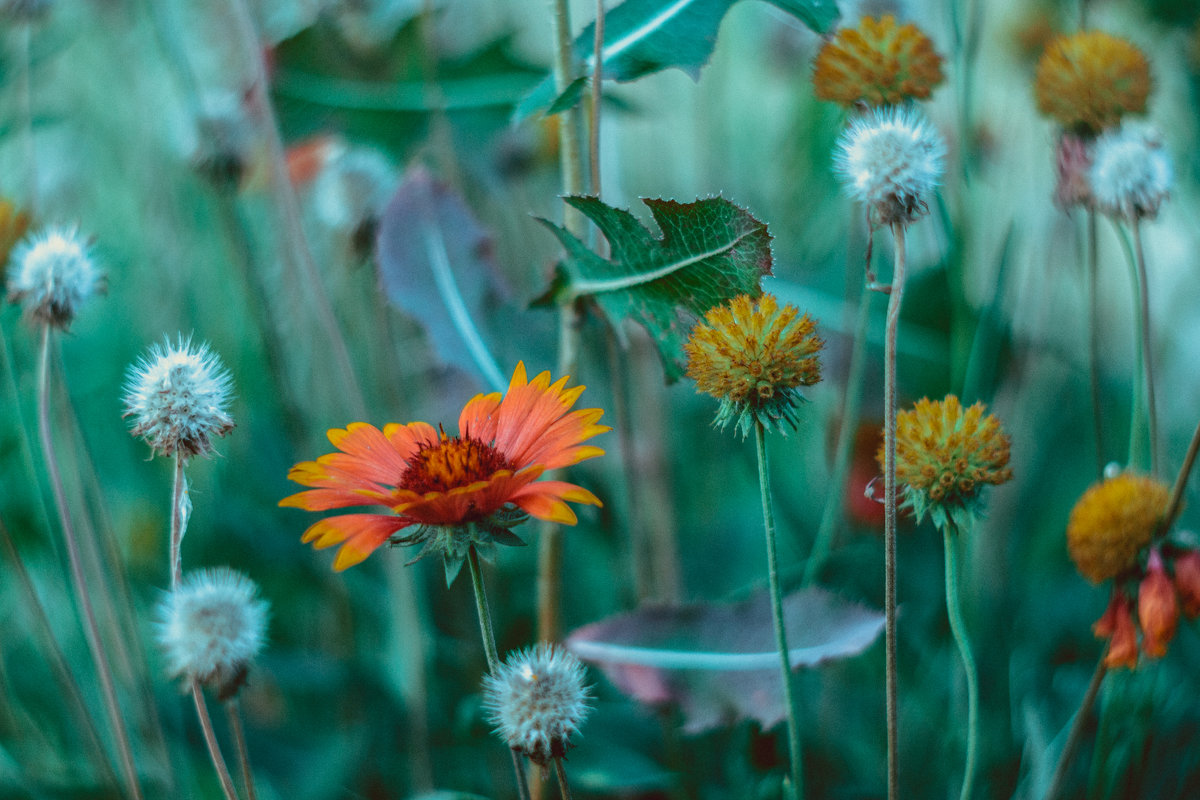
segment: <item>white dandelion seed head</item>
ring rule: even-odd
[[[82,304],[94,295],[103,291],[103,278],[89,252],[87,243],[74,228],[49,228],[31,236],[20,243],[12,254],[11,261],[15,266],[9,278],[9,300],[21,304],[26,313],[37,321],[62,329],[68,328]]]
[[[873,221],[879,224],[909,223],[925,213],[928,196],[938,184],[944,171],[945,141],[938,131],[915,109],[888,107],[880,110],[873,110],[854,120],[838,139],[835,156],[835,169],[849,196],[867,205]]]
[[[484,702],[497,733],[512,749],[520,751],[537,763],[544,765],[554,758],[561,758],[570,746],[570,740],[590,710],[585,670],[579,659],[561,647],[541,644],[508,656],[497,672],[484,678]]]
[[[131,433],[144,439],[157,453],[187,457],[208,454],[212,449],[212,438],[226,435],[235,425],[228,411],[232,388],[232,379],[217,357],[205,343],[195,346],[181,335],[174,345],[167,339],[153,347],[127,374],[124,416],[135,418]]]
[[[348,148],[344,143],[339,143],[316,178],[314,189],[316,209],[321,220],[332,229],[350,231],[363,224],[377,220],[386,206],[396,184],[396,170],[381,152],[363,147]]]
[[[1127,123],[1100,136],[1095,142],[1089,176],[1093,196],[1100,210],[1113,216],[1155,217],[1163,200],[1169,195],[1173,180],[1173,170],[1171,160],[1158,131],[1152,127],[1133,123]]]
[[[194,677],[204,683],[237,681],[264,645],[269,604],[259,597],[257,585],[244,575],[227,567],[220,567],[188,573],[176,588],[166,595],[158,607],[158,639],[166,656],[170,673],[174,676]]]

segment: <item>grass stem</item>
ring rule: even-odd
[[[1084,730],[1090,718],[1091,712],[1107,671],[1106,660],[1107,646],[1099,659],[1088,687],[1073,721],[1049,787],[1043,800],[1054,800],[1061,794],[1068,770],[1081,743]]]

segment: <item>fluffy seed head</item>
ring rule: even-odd
[[[220,686],[238,685],[248,666],[263,647],[269,606],[266,601],[259,598],[257,585],[244,575],[226,567],[188,573],[176,588],[165,596],[158,608],[158,638],[166,657],[171,675],[190,677]]]
[[[1037,66],[1034,90],[1039,110],[1065,127],[1093,135],[1120,122],[1123,114],[1144,112],[1151,85],[1149,64],[1141,50],[1127,41],[1099,31],[1085,31],[1069,35],[1059,36],[1048,45]]]
[[[1151,540],[1168,505],[1170,490],[1165,484],[1153,478],[1129,473],[1122,474],[1091,486],[1077,502],[1070,515],[1067,530],[1068,550],[1080,573],[1092,583],[1098,583],[1121,574],[1136,566],[1139,553]]]
[[[574,655],[558,647],[542,644],[509,656],[497,671],[484,678],[484,701],[497,733],[513,749],[521,752],[538,764],[545,765],[552,759],[563,757],[571,744],[570,740],[588,713],[589,690],[585,683],[585,668]]]
[[[897,25],[894,15],[886,15],[881,18],[863,16],[857,28],[843,28],[823,45],[814,62],[813,84],[817,98],[850,106],[861,101],[871,106],[894,105],[913,99],[926,99],[942,81],[941,59],[929,38],[913,24]]]
[[[88,245],[73,228],[49,228],[24,240],[14,249],[8,285],[10,301],[20,303],[27,314],[35,321],[65,330],[69,327],[81,305],[95,294],[103,291],[103,278],[88,251]]]
[[[181,335],[174,345],[167,338],[160,344],[153,345],[146,356],[130,369],[127,379],[124,416],[135,418],[131,433],[146,440],[157,454],[189,456],[208,454],[212,449],[212,438],[226,435],[235,425],[227,410],[232,388],[230,375],[205,343],[195,346]]]
[[[796,427],[795,406],[803,398],[799,390],[821,381],[819,353],[825,343],[815,334],[815,321],[791,305],[780,306],[774,296],[766,294],[758,298],[742,295],[709,311],[703,320],[697,323],[685,347],[688,358],[687,375],[696,381],[697,391],[709,394],[721,402],[715,423],[722,428],[733,421],[744,437],[756,421],[773,428]]]
[[[979,509],[980,492],[986,484],[999,485],[1012,479],[1012,470],[1008,466],[1010,455],[1010,441],[996,417],[987,413],[982,402],[965,409],[955,395],[949,395],[942,401],[919,400],[911,410],[901,410],[897,416],[896,443],[896,478],[904,490],[906,504],[912,508],[919,521],[928,512],[939,527],[944,527],[950,519],[961,529]],[[882,443],[876,456],[880,466],[884,464],[885,451]]]
[[[854,120],[838,140],[835,157],[835,168],[849,196],[867,205],[873,224],[909,223],[925,214],[927,198],[940,181],[946,149],[944,139],[918,111],[905,108],[890,107],[880,110],[873,110]]]
[[[1113,216],[1128,217],[1155,217],[1162,201],[1168,196],[1173,180],[1173,171],[1170,158],[1157,131],[1147,126],[1126,123],[1120,128],[1105,133],[1096,140],[1089,175],[1093,198],[1102,211]]]

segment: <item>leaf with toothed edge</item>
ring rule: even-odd
[[[695,79],[712,54],[720,26],[726,14],[738,0],[627,0],[605,13],[605,41],[602,51],[602,77],[624,83],[672,67],[681,69]],[[582,93],[580,81],[589,78],[595,71],[594,22],[586,27],[573,43],[574,54],[586,73],[560,93],[556,93],[553,76],[545,78],[517,105],[513,120],[520,121],[539,112],[554,114],[573,106]],[[771,4],[793,16],[818,33],[827,32],[840,16],[834,0],[766,0]]]
[[[668,381],[675,381],[685,372],[683,345],[696,319],[715,306],[741,294],[759,294],[761,277],[772,274],[771,237],[765,225],[744,209],[719,196],[685,203],[659,199],[642,199],[662,233],[659,239],[628,211],[609,206],[594,197],[568,197],[564,200],[594,222],[609,242],[612,258],[603,258],[562,227],[541,218],[567,251],[547,291],[533,303],[537,305],[564,304],[584,296],[593,298],[618,329],[620,320],[631,319],[645,326],[657,343]]]

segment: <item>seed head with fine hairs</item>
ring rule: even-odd
[[[484,679],[484,701],[497,733],[513,749],[521,752],[535,762],[544,766],[552,759],[564,757],[571,740],[589,711],[589,691],[584,682],[585,670],[581,662],[570,652],[555,646],[542,644],[509,656],[496,672]]]
[[[1171,160],[1159,133],[1151,127],[1127,122],[1119,128],[1108,131],[1096,140],[1089,174],[1092,196],[1100,209],[1111,216],[1124,218],[1135,217],[1153,218],[1169,193],[1173,179]]]
[[[146,440],[157,453],[186,457],[208,454],[212,449],[212,438],[226,435],[234,426],[228,407],[232,388],[230,375],[206,344],[193,345],[190,339],[180,337],[174,345],[167,340],[153,346],[137,365],[131,368],[127,379],[124,416],[135,418],[131,433]]]
[[[944,139],[920,112],[908,108],[888,107],[881,110],[873,110],[854,120],[838,140],[835,158],[835,168],[849,195],[867,206],[873,224],[911,223],[926,212],[928,198],[943,176],[946,147]]]
[[[12,253],[13,264],[8,284],[10,302],[20,303],[26,313],[34,320],[64,330],[68,328],[82,305],[94,295],[103,292],[103,278],[89,252],[88,245],[73,228],[49,228],[28,238],[19,244]]]
[[[158,638],[168,661],[168,667],[172,675],[193,677],[202,682],[236,690],[246,670],[263,646],[269,607],[259,596],[257,585],[244,575],[225,566],[188,573],[176,588],[166,595],[158,609]]]

